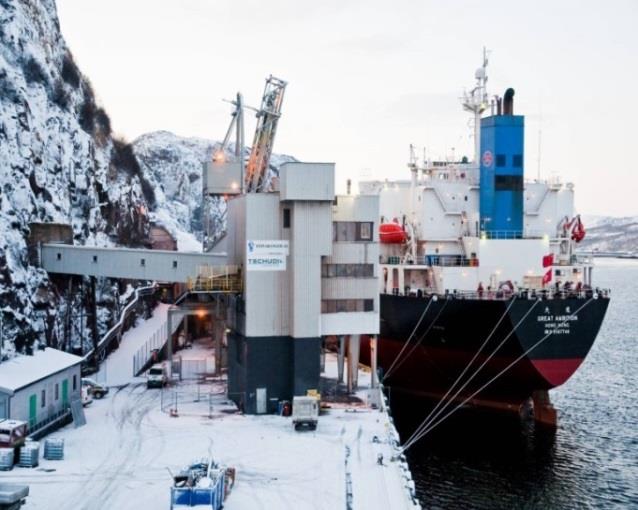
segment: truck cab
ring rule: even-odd
[[[319,413],[319,402],[316,397],[308,396],[295,396],[293,399],[292,420],[295,430],[299,430],[304,427],[307,427],[311,430],[316,430]]]

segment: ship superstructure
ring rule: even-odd
[[[477,113],[475,133],[480,142],[473,161],[418,161],[411,146],[409,167],[411,180],[364,181],[359,184],[361,194],[380,195],[382,245],[381,260],[384,277],[381,281],[381,293],[432,293],[475,292],[481,286],[496,292],[504,283],[516,289],[543,289],[550,283],[592,286],[592,259],[574,254],[574,245],[583,238],[584,232],[580,219],[574,212],[574,185],[555,178],[548,180],[524,180],[524,117],[513,113],[513,89],[508,89],[503,100],[496,98],[491,103],[492,114],[484,119]],[[485,78],[485,66],[475,74]],[[464,105],[470,104],[466,96]]]

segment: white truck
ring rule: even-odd
[[[307,427],[311,430],[315,430],[317,426],[319,413],[319,402],[316,397],[308,396],[296,396],[293,398],[292,411],[292,422],[295,430],[299,430],[303,427]]]

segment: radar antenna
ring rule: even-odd
[[[480,125],[481,115],[488,106],[488,95],[486,85],[488,79],[486,71],[488,63],[488,52],[484,46],[483,51],[483,62],[481,67],[477,69],[475,73],[476,85],[471,91],[465,91],[462,101],[464,109],[474,114],[474,143],[475,147],[474,154],[474,162],[478,167],[480,158]]]

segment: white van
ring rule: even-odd
[[[168,377],[167,370],[164,364],[154,364],[148,371],[147,376],[147,388],[161,388],[165,386],[168,382]]]

